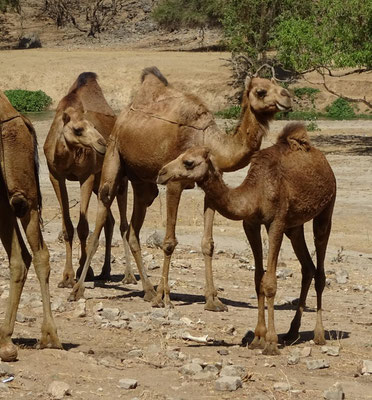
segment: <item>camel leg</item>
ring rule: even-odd
[[[106,220],[104,225],[105,239],[105,253],[104,264],[102,267],[101,273],[94,279],[101,281],[109,281],[111,278],[111,246],[114,228],[115,222],[114,218],[110,209],[107,209],[107,215]]]
[[[299,301],[295,315],[291,323],[290,329],[283,339],[286,341],[292,341],[297,340],[303,312],[306,305],[306,300],[307,296],[315,270],[315,267],[310,255],[305,241],[303,224],[301,226],[288,230],[285,232],[291,241],[295,253],[301,265],[302,275],[301,291]]]
[[[106,222],[112,202],[115,197],[117,188],[117,182],[120,176],[120,169],[121,167],[119,154],[113,142],[110,140],[106,153],[107,157],[105,157],[102,169],[97,201],[97,210],[95,228],[88,242],[86,260],[80,277],[78,281],[74,286],[73,289],[68,298],[69,301],[76,301],[83,297],[84,293],[84,282],[92,259],[98,248],[100,234]]]
[[[252,349],[259,348],[263,349],[265,346],[265,339],[267,331],[265,320],[265,297],[262,284],[262,279],[264,274],[262,246],[261,233],[261,229],[260,225],[251,225],[245,221],[243,221],[243,225],[245,232],[253,253],[255,265],[255,286],[258,302],[258,318],[255,330],[255,335],[253,340],[249,346]]]
[[[316,250],[317,262],[317,267],[315,273],[315,287],[317,298],[317,314],[316,325],[314,331],[314,342],[317,344],[322,345],[326,343],[322,318],[322,295],[325,285],[325,280],[326,280],[324,268],[324,261],[329,237],[331,229],[334,200],[321,214],[314,218],[313,222],[314,240]]]
[[[206,286],[205,293],[206,303],[204,309],[210,311],[227,311],[228,309],[220,300],[217,296],[217,291],[214,286],[212,266],[212,259],[214,250],[213,231],[213,222],[214,218],[215,210],[209,206],[205,196],[204,203],[204,230],[201,244],[202,252],[204,257],[205,265],[205,272]]]
[[[21,220],[29,244],[33,255],[33,262],[38,279],[40,284],[43,307],[43,321],[41,330],[42,334],[40,344],[40,348],[49,347],[63,349],[58,337],[56,327],[52,315],[50,302],[49,281],[50,271],[49,256],[49,252],[41,234],[39,219],[39,212],[34,208]]]
[[[89,227],[87,215],[90,200],[93,189],[95,179],[95,175],[91,174],[84,182],[80,182],[80,212],[79,221],[77,227],[77,231],[80,242],[81,254],[79,262],[79,267],[76,274],[77,278],[80,276],[82,270],[85,263],[87,257],[86,248],[86,243],[89,233]],[[91,267],[89,267],[86,280],[89,281],[94,280],[94,275],[93,271]]]
[[[263,352],[264,355],[278,355],[279,351],[277,346],[278,342],[278,337],[276,333],[274,321],[274,303],[277,287],[276,269],[278,257],[283,237],[283,228],[280,224],[273,222],[268,230],[269,246],[267,270],[264,275],[262,280],[263,290],[267,301],[268,317],[268,327],[266,335],[266,343]]]
[[[142,260],[139,236],[140,230],[143,224],[146,213],[147,207],[149,207],[158,194],[158,190],[156,184],[150,183],[132,183],[134,194],[134,201],[133,212],[129,228],[127,232],[127,238],[131,251],[136,263],[140,276],[145,294],[143,299],[146,301],[150,301],[155,297],[156,293],[148,277]]]
[[[127,207],[128,185],[128,178],[124,177],[121,182],[118,189],[117,196],[117,202],[119,210],[120,216],[120,231],[123,242],[125,254],[125,258],[126,266],[123,280],[121,281],[125,284],[137,284],[137,281],[133,272],[130,255],[130,248],[127,239],[126,234],[128,230],[129,226],[127,218]]]
[[[63,236],[65,241],[66,247],[66,260],[65,267],[63,273],[62,281],[58,283],[58,287],[73,287],[75,282],[74,275],[74,271],[72,265],[72,245],[74,233],[74,229],[70,218],[68,196],[64,179],[60,180],[56,178],[51,174],[49,174],[51,182],[54,188],[57,198],[59,202],[62,214],[62,226]]]
[[[10,282],[9,295],[5,317],[0,330],[0,356],[1,360],[11,362],[16,360],[17,356],[17,348],[12,342],[11,337],[13,333],[17,310],[23,288],[31,262],[31,257],[23,241],[22,236],[19,230],[17,222],[9,205],[8,201],[1,201],[0,206],[1,214],[0,237],[9,258],[10,278]]]
[[[170,264],[172,255],[177,244],[178,243],[176,238],[175,231],[178,209],[182,192],[184,188],[182,184],[178,182],[172,182],[167,184],[166,195],[166,201],[167,219],[166,232],[163,244],[164,257],[163,262],[162,275],[157,288],[157,293],[155,298],[152,303],[152,307],[162,307],[166,306],[172,308],[173,306],[170,300],[170,289],[168,280]]]

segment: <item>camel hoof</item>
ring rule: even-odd
[[[165,305],[161,297],[162,296],[156,296],[152,301],[152,302],[151,306],[155,308],[164,308],[165,306]]]
[[[144,296],[144,300],[148,302],[152,301],[157,295],[154,289],[153,288],[149,290],[146,290]]]
[[[208,299],[204,307],[204,309],[208,311],[221,312],[228,311],[228,307],[225,305],[216,297],[216,298],[212,299],[214,300]]]
[[[65,278],[60,282],[58,284],[58,288],[73,288],[76,282],[75,281],[73,278]]]
[[[273,356],[281,354],[278,348],[277,343],[267,343],[262,353],[264,355],[271,355]]]
[[[93,278],[95,279],[92,280],[96,281],[107,282],[111,281],[111,275],[106,273],[101,273],[101,274]],[[89,279],[85,280],[88,281],[88,280]]]
[[[256,349],[264,349],[265,347],[266,342],[264,337],[259,337],[257,335],[249,345],[248,348],[253,350]]]
[[[84,296],[84,285],[82,285],[78,283],[77,282],[73,288],[73,289],[68,298],[68,301],[77,301]]]
[[[315,336],[314,339],[314,343],[317,345],[324,345],[326,344],[326,340],[325,340],[324,336]]]
[[[18,350],[17,352],[17,347],[12,343],[7,343],[7,344],[0,347],[0,359],[4,362],[12,362],[16,360],[17,358]]]
[[[89,267],[84,281],[88,281],[90,282],[96,280],[94,274],[93,269],[90,267]],[[76,273],[77,280],[78,279],[80,279],[81,274],[83,270],[83,268],[81,267],[79,267]]]
[[[134,275],[135,274],[126,274],[123,279],[122,282],[124,284],[137,284],[137,281]]]

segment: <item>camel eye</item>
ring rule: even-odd
[[[194,165],[194,161],[190,160],[187,160],[183,161],[183,163],[186,169],[192,169]]]
[[[81,128],[73,128],[74,134],[77,136],[82,136],[83,129]]]
[[[263,89],[259,89],[258,91],[257,89],[257,93],[258,97],[263,98],[266,96],[267,92],[267,91]]]

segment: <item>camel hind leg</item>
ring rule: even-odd
[[[314,342],[320,345],[326,343],[322,318],[322,295],[325,285],[326,276],[325,278],[324,263],[326,250],[331,229],[334,204],[334,200],[313,220],[314,242],[316,250],[317,264],[315,275],[315,287],[317,298],[317,314],[316,325],[314,331]]]

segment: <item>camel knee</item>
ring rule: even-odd
[[[203,238],[202,241],[201,246],[203,255],[212,257],[213,256],[214,248],[214,242],[212,238],[208,238],[208,239]]]
[[[87,238],[89,234],[89,225],[87,220],[85,217],[81,217],[78,223],[77,230],[78,236],[81,241],[85,241]]]
[[[29,268],[29,264],[28,266],[21,260],[16,259],[18,260],[11,260],[9,265],[10,269],[10,281],[16,284],[22,283],[22,284],[26,281],[28,268]]]
[[[175,238],[173,239],[165,239],[162,246],[164,253],[169,256],[173,254],[174,250],[178,243],[178,242]]]
[[[26,198],[25,198],[23,194],[19,193],[16,193],[10,196],[10,204],[16,217],[21,218],[25,216],[29,210],[30,209],[30,205]]]
[[[263,282],[262,287],[266,298],[268,298],[275,297],[277,289],[277,284],[276,279],[269,278],[265,275],[263,279]]]
[[[122,236],[127,231],[129,227],[129,225],[127,221],[124,221],[126,222],[121,221],[120,224],[120,231]]]
[[[66,243],[67,242],[72,242],[74,235],[74,229],[72,224],[66,224],[63,228],[63,237]]]
[[[108,182],[105,182],[99,190],[98,198],[106,207],[110,207],[114,197],[112,188],[110,186]]]

